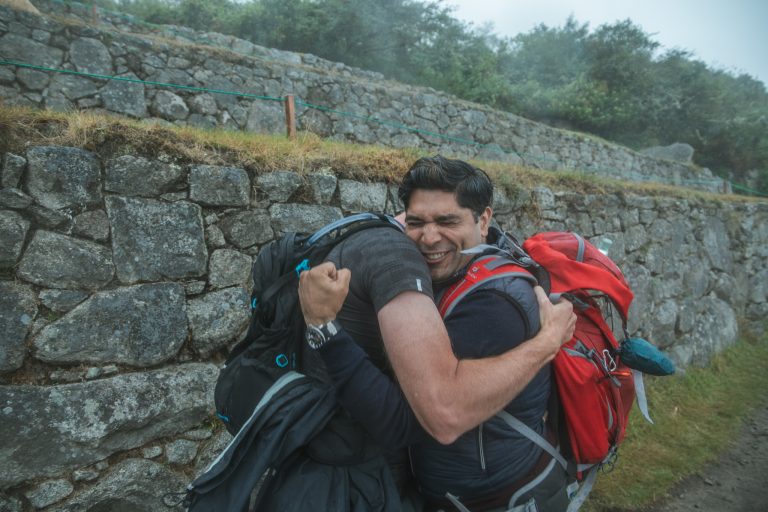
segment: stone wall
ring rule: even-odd
[[[728,191],[728,183],[712,176],[711,172],[688,164],[655,158],[587,135],[556,129],[478,104],[470,103],[428,88],[407,86],[384,79],[380,74],[352,68],[310,55],[267,49],[233,37],[214,33],[198,33],[182,27],[145,25],[132,18],[100,11],[99,24],[93,25],[91,5],[39,0],[35,5],[46,15],[38,16],[0,6],[0,59],[32,66],[0,65],[0,98],[6,102],[60,110],[73,109],[98,110],[183,125],[281,133],[285,131],[283,103],[263,98],[281,98],[289,93],[297,96],[297,128],[340,140],[397,147],[416,147],[447,155],[504,161],[553,170],[573,169],[623,180],[655,181],[719,192]],[[244,95],[223,94],[211,91],[239,92]],[[179,85],[167,88],[149,83]],[[91,75],[55,72],[51,69]],[[94,78],[93,74],[117,79]]]
[[[237,167],[177,164],[130,155],[109,159],[72,147],[31,147],[23,154],[3,154],[0,182],[0,431],[0,511],[164,510],[160,500],[167,493],[180,491],[229,439],[212,416],[212,389],[224,349],[241,337],[249,318],[249,267],[260,246],[287,230],[311,230],[350,213],[366,210],[397,211],[393,185],[338,179],[332,174],[301,174],[290,171],[256,174]],[[699,364],[738,338],[738,318],[749,329],[759,333],[768,312],[768,205],[632,195],[588,195],[540,188],[495,193],[496,217],[503,227],[524,237],[535,231],[569,229],[591,238],[612,238],[611,255],[625,272],[637,295],[630,327],[663,347],[680,365]]]

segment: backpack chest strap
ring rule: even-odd
[[[438,309],[443,319],[447,318],[462,299],[480,287],[499,279],[511,277],[526,279],[534,285],[538,284],[536,279],[529,271],[507,259],[496,255],[490,255],[479,258],[470,265],[464,277],[459,281],[445,290],[438,303]]]

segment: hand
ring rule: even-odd
[[[299,280],[299,298],[304,319],[307,325],[320,325],[335,319],[343,304],[348,292],[351,273],[348,269],[337,269],[332,262],[325,262],[307,271],[301,272]]]
[[[561,346],[572,338],[575,329],[576,321],[576,316],[573,312],[573,306],[569,301],[562,299],[556,304],[553,305],[547,295],[541,287],[537,286],[533,288],[539,304],[540,320],[541,327],[537,338],[541,337],[542,343],[547,342],[552,350],[552,358],[555,355]]]

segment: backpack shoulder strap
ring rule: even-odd
[[[512,276],[525,279],[536,285],[537,281],[529,270],[502,256],[495,255],[481,256],[470,264],[465,276],[455,284],[451,286],[442,294],[438,303],[438,310],[444,319],[448,317],[459,302],[477,288],[493,280]]]

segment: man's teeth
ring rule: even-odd
[[[435,253],[425,254],[425,259],[429,261],[434,261],[438,260],[448,253],[444,252],[440,252],[442,253]]]

